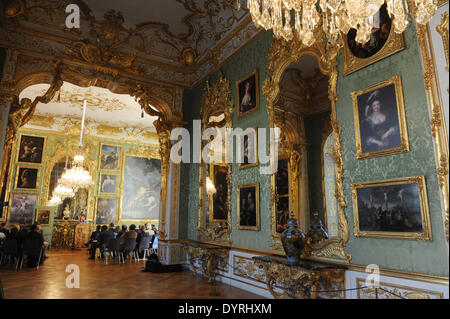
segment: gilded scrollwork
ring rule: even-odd
[[[219,130],[223,128],[231,128],[233,109],[233,102],[231,94],[231,88],[229,80],[221,74],[217,82],[211,85],[207,82],[201,101],[201,107],[200,111],[202,122],[202,129],[211,128],[215,128]],[[207,198],[206,189],[206,172],[207,166],[205,162],[199,163],[199,204],[198,223],[197,227],[199,235],[199,239],[229,241],[231,230],[231,165],[224,164],[222,159],[221,165],[227,168],[227,185],[228,192],[225,206],[228,207],[226,223],[218,224],[206,221],[206,202]],[[221,153],[222,156],[226,156],[226,153]]]
[[[310,55],[315,57],[318,62],[318,67],[321,72],[329,77],[328,88],[328,97],[331,103],[331,125],[335,143],[334,146],[333,156],[336,164],[336,190],[335,194],[338,204],[339,238],[332,240],[326,240],[321,243],[312,246],[311,257],[318,258],[337,258],[348,262],[352,256],[344,254],[344,248],[349,239],[349,233],[347,219],[345,213],[346,206],[344,193],[343,180],[343,170],[341,150],[341,128],[337,120],[336,110],[337,92],[336,94],[338,73],[337,66],[337,58],[341,47],[339,43],[334,45],[323,41],[316,41],[312,47],[307,47],[299,41],[296,36],[292,41],[288,42],[278,39],[273,42],[268,55],[267,73],[272,75],[264,80],[263,90],[267,103],[267,109],[269,120],[269,127],[280,126],[277,122],[277,113],[275,105],[277,102],[280,90],[280,83],[284,70],[292,63],[298,62],[303,56]],[[276,222],[276,198],[274,180],[272,176],[271,193],[272,223]],[[272,224],[272,237],[274,242],[272,249],[281,249],[279,239]],[[323,31],[319,30],[316,35],[317,38],[323,39]]]

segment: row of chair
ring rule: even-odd
[[[4,261],[7,257],[10,263],[12,258],[17,258],[16,266],[15,269],[22,269],[24,259],[27,259],[31,257],[38,257],[37,266],[38,270],[42,256],[43,251],[41,246],[39,240],[35,239],[24,239],[22,251],[20,251],[19,247],[19,243],[18,239],[5,239],[3,244],[3,248],[1,252],[0,265],[3,265]]]
[[[130,238],[126,239],[123,245],[122,249],[120,243],[121,238],[116,238],[110,239],[106,246],[104,251],[105,255],[105,260],[106,266],[108,263],[108,255],[110,255],[114,258],[118,257],[119,263],[124,263],[124,253],[130,254],[130,264],[133,258],[135,263],[141,260],[139,257],[140,253],[144,252],[143,259],[144,261],[147,254],[157,253],[157,249],[150,247],[151,237],[147,236],[142,238],[137,248],[136,247],[136,238]]]

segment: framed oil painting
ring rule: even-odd
[[[258,141],[257,128],[247,128],[242,134],[238,135],[237,152],[239,167],[239,169],[243,169],[256,166],[258,165],[258,150],[257,143]]]
[[[214,164],[209,165],[211,169],[212,181],[217,191],[212,195],[212,208],[210,211],[211,215],[210,217],[210,221],[215,222],[225,222],[228,220],[229,206],[228,196],[229,192],[228,181],[228,174],[229,166]]]
[[[36,210],[36,216],[35,221],[41,225],[42,226],[46,226],[50,225],[52,210],[50,209],[43,209],[39,208],[37,209]]]
[[[159,220],[161,178],[161,163],[160,159],[135,156],[126,154],[124,157],[123,169],[122,192],[122,197],[121,220],[134,221],[138,221]]]
[[[39,176],[39,168],[30,166],[23,165],[19,165],[16,167],[15,188],[17,190],[37,190],[38,186]]]
[[[253,72],[242,79],[236,82],[236,87],[238,107],[238,118],[243,117],[259,109],[259,96],[258,75],[258,71],[256,68]]]
[[[344,55],[344,74],[347,75],[378,61],[384,58],[404,49],[405,45],[403,35],[394,32],[391,19],[390,18],[386,8],[386,4],[383,4],[380,9],[375,15],[375,25],[372,29],[370,40],[364,44],[356,42],[356,29],[351,29],[344,38],[343,57]]]
[[[116,224],[117,220],[118,211],[119,203],[119,199],[112,197],[97,197],[96,204],[96,224],[107,225],[111,223]]]
[[[355,236],[360,237],[391,238],[417,240],[432,241],[432,236],[431,227],[426,190],[425,176],[416,176],[414,177],[399,178],[380,181],[357,183],[351,184],[353,202],[354,224],[354,230]]]
[[[9,223],[29,224],[33,223],[33,217],[35,209],[36,204],[37,196],[36,194],[25,194],[13,193],[10,202],[10,208]]]
[[[46,141],[46,137],[41,136],[27,135],[20,135],[19,148],[16,161],[20,163],[30,163],[41,164],[42,162]]]
[[[118,191],[119,173],[110,173],[100,172],[99,178],[98,193],[104,195],[112,195],[117,194]]]
[[[99,161],[100,169],[103,170],[119,170],[120,168],[121,150],[121,146],[106,144],[101,143],[100,148],[100,157]]]
[[[409,151],[409,146],[402,90],[401,80],[400,76],[394,76],[393,78],[352,93],[356,143],[356,154],[358,159],[401,153]]]
[[[238,229],[245,230],[249,230],[260,231],[260,222],[259,199],[259,183],[251,183],[253,184],[242,185],[238,186],[237,193],[238,191],[238,199],[237,203],[238,213]]]

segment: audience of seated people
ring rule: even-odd
[[[123,251],[125,243],[128,238],[132,238],[136,239],[136,248],[137,250],[142,239],[146,237],[152,236],[150,243],[148,248],[157,248],[157,240],[155,241],[157,237],[157,230],[154,224],[151,225],[151,230],[155,234],[151,235],[148,225],[149,224],[141,225],[136,230],[136,225],[133,224],[128,227],[125,225],[115,227],[113,223],[108,226],[104,225],[102,226],[98,225],[96,230],[92,232],[89,243],[89,259],[95,259],[96,250],[99,249],[100,253],[99,258],[104,258],[105,249],[110,239],[119,238],[121,251]],[[128,252],[125,252],[124,259],[127,259]],[[143,258],[143,250],[138,257]]]
[[[40,225],[37,223],[27,227],[21,223],[18,227],[14,224],[7,226],[5,222],[0,225],[0,244],[0,248],[3,249],[3,245],[6,240],[17,240],[18,256],[22,256],[24,242],[30,240],[37,240],[39,245],[42,249],[42,252],[40,260],[41,265],[47,257],[46,252],[48,244],[44,239],[42,231]],[[27,261],[27,267],[36,267],[38,262],[39,256],[28,256]],[[15,257],[10,260],[15,263]]]

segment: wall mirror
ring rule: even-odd
[[[304,257],[315,259],[329,259],[347,262],[352,258],[343,251],[348,238],[348,227],[344,211],[345,206],[342,189],[340,144],[335,142],[339,139],[340,130],[335,117],[335,96],[337,73],[337,65],[336,58],[338,50],[318,40],[312,47],[306,47],[296,38],[288,43],[278,40],[272,44],[268,57],[267,74],[271,74],[264,82],[263,91],[266,98],[270,127],[280,127],[281,133],[278,154],[278,171],[271,176],[272,211],[271,234],[273,241],[271,248],[274,252],[284,253],[281,241],[281,234],[286,228],[286,222],[291,211],[299,222],[299,226],[306,235],[310,230],[310,226],[320,220],[324,229],[328,234],[328,238],[315,239],[311,244],[310,249],[305,252]]]
[[[232,167],[230,163],[226,163],[226,153],[227,147],[225,140],[225,129],[232,127],[232,121],[233,103],[231,97],[231,91],[229,81],[220,74],[219,80],[211,86],[207,83],[202,99],[200,113],[202,125],[202,136],[206,134],[205,130],[212,132],[215,136],[219,135],[224,138],[218,139],[211,135],[206,140],[202,140],[202,150],[207,149],[205,157],[199,165],[199,203],[198,226],[198,234],[199,240],[207,240],[225,242],[230,242],[231,224],[231,171]]]
[[[43,177],[44,183],[42,190],[41,201],[41,205],[46,206],[51,198],[53,191],[57,184],[58,180],[64,172],[67,163],[67,167],[70,168],[76,151],[78,150],[78,145],[75,139],[56,142],[54,147],[48,150],[48,160],[45,164]],[[62,199],[62,203],[55,207],[55,220],[61,220],[64,214],[64,210],[68,208],[70,212],[70,219],[77,220],[81,215],[85,215],[87,220],[94,220],[94,191],[95,185],[88,188],[80,189],[76,192],[74,197],[70,198]],[[91,176],[95,179],[95,168],[98,161],[90,159],[89,155],[93,145],[86,143],[82,153],[85,159],[83,164],[84,168],[88,170]]]

